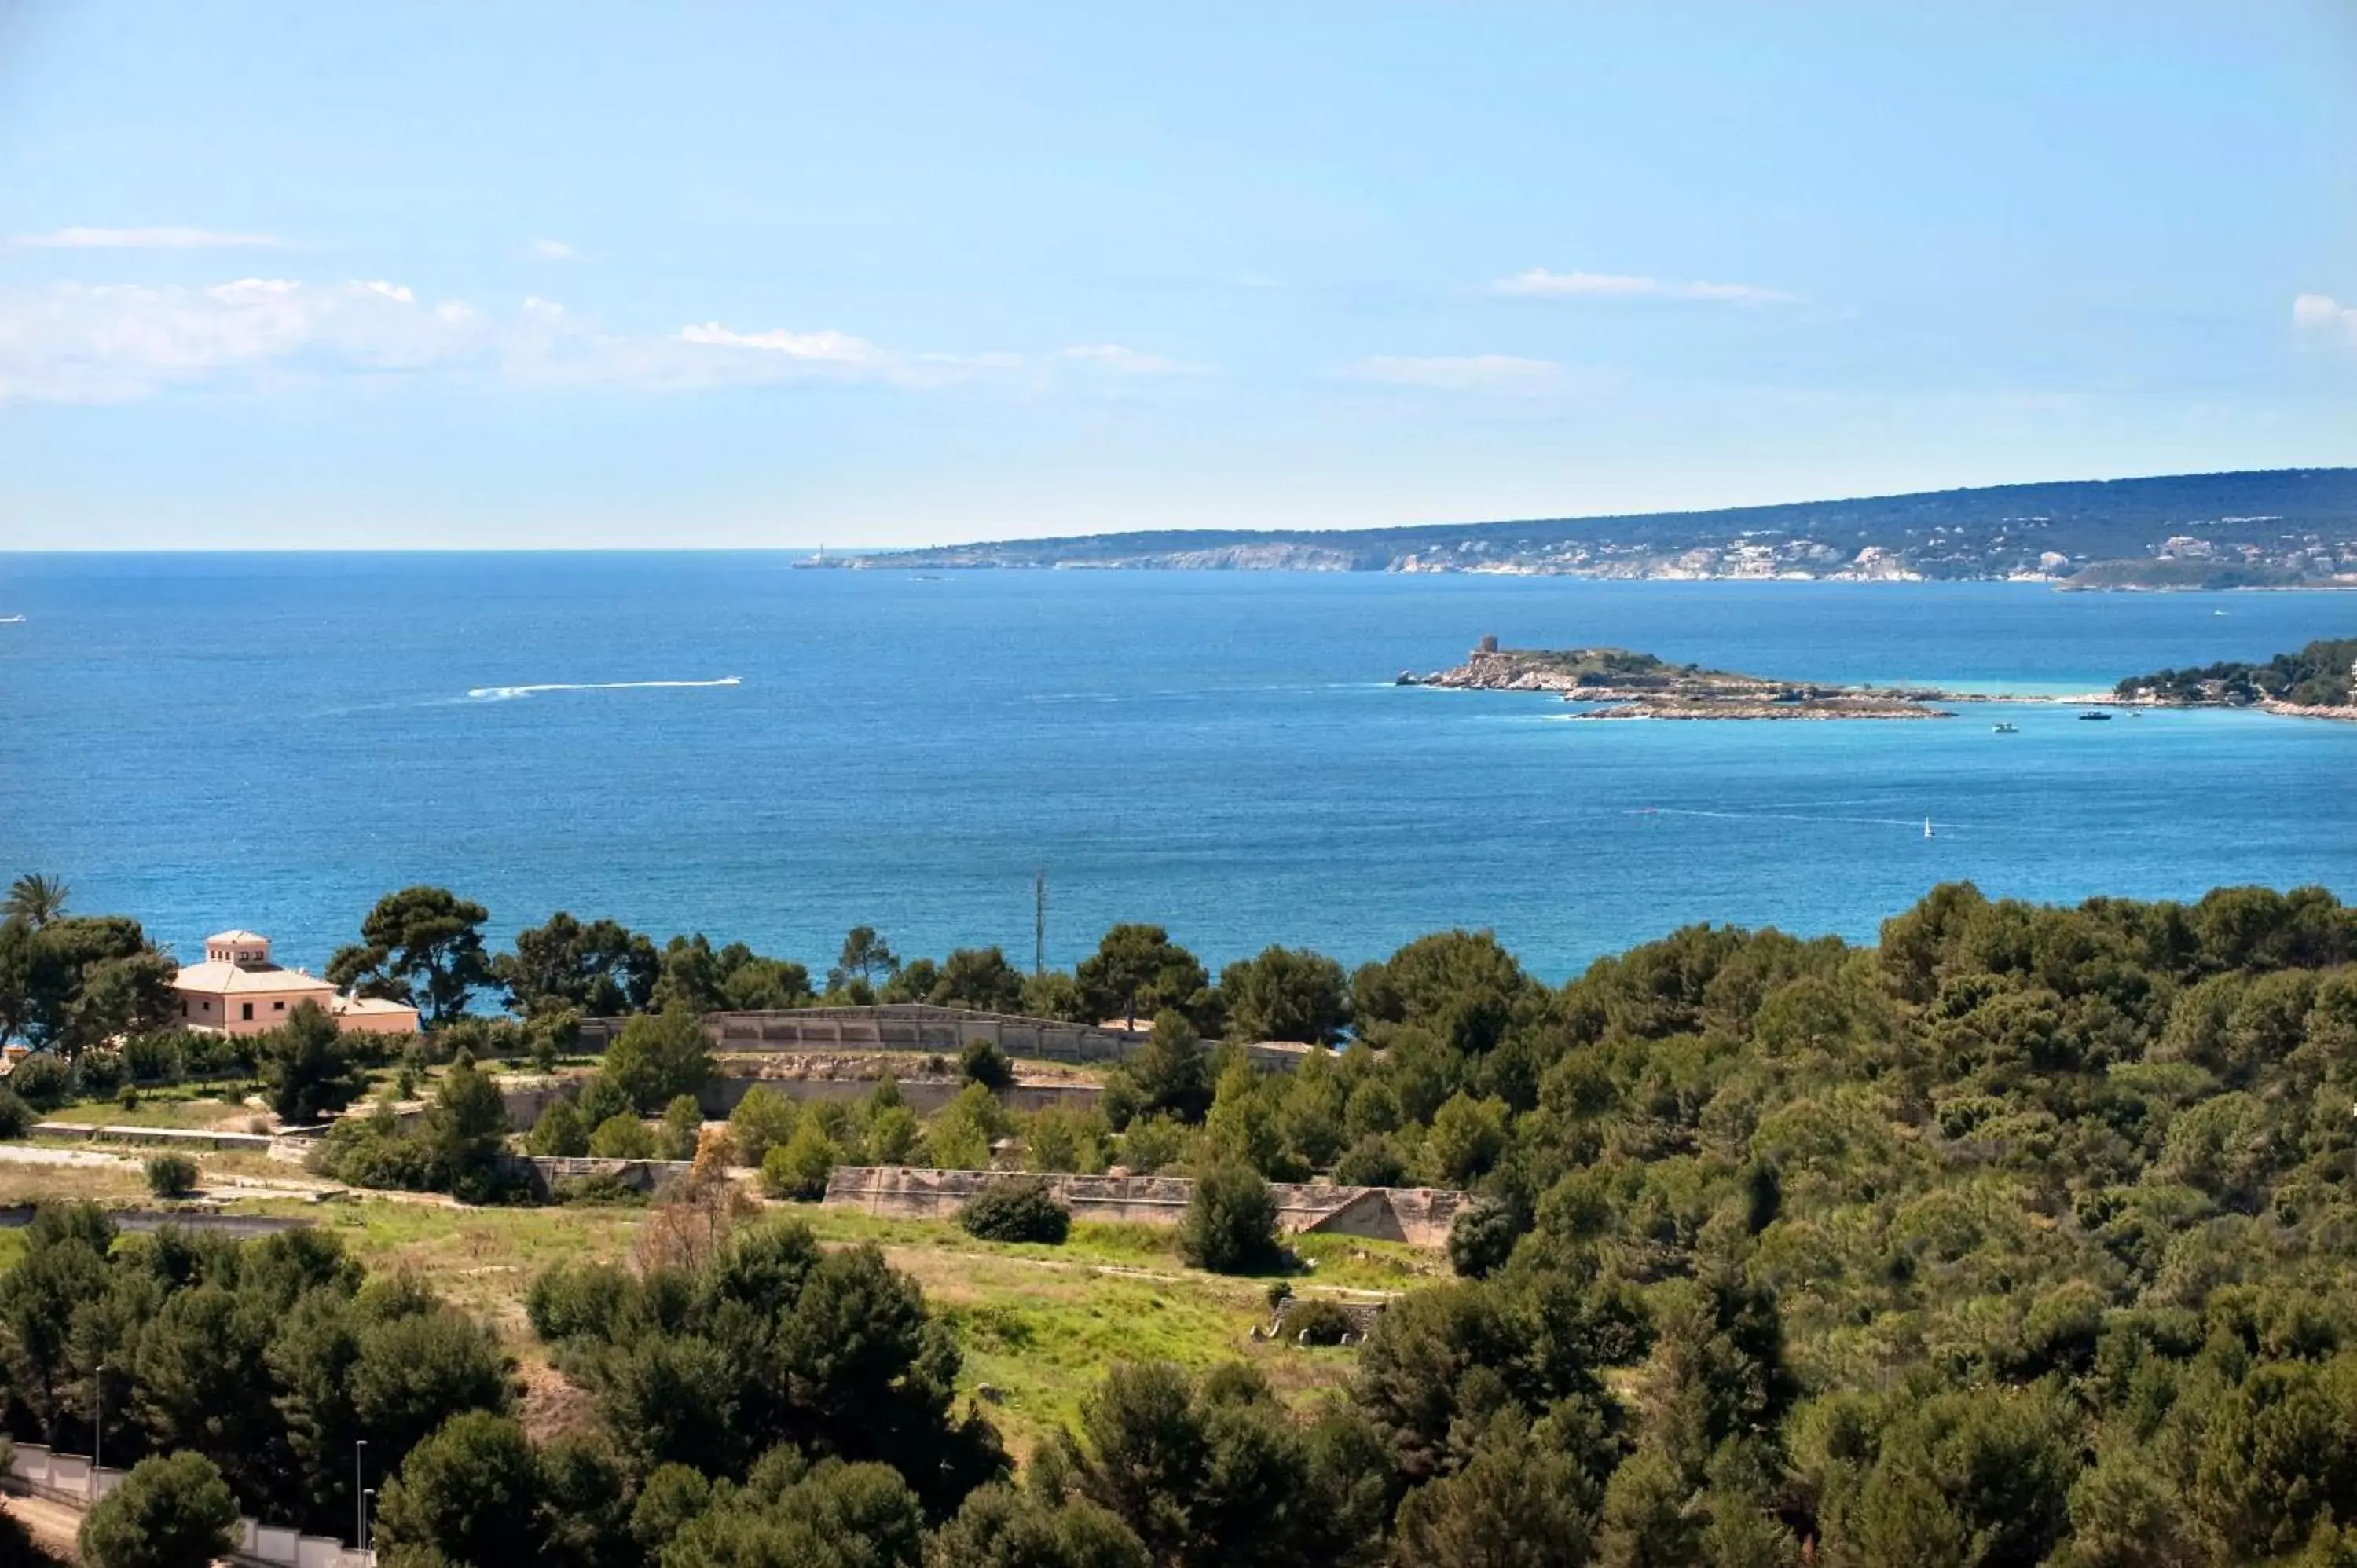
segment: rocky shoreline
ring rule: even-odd
[[[1871,700],[1830,699],[1792,703],[1775,702],[1724,701],[1677,702],[1648,698],[1615,700],[1596,708],[1569,715],[1577,720],[1751,721],[1839,721],[1939,719],[1957,716],[1952,711],[1909,703],[1881,703]]]
[[[1550,694],[1583,708],[1570,717],[1586,720],[1888,721],[1956,717],[1952,704],[2091,707],[2128,710],[2251,707],[2279,716],[2357,724],[2357,706],[2304,705],[2270,698],[2249,703],[2171,699],[2148,693],[2094,692],[2074,694],[1954,692],[1934,688],[1814,684],[1673,664],[1651,655],[1604,647],[1559,650],[1503,649],[1488,637],[1459,665],[1425,673],[1402,670],[1395,685]]]
[[[1899,720],[1953,717],[1953,714],[1934,704],[1950,699],[1949,694],[1929,690],[1817,685],[1668,663],[1651,655],[1604,648],[1561,650],[1509,650],[1486,638],[1459,666],[1424,674],[1402,671],[1395,684],[1448,689],[1542,693],[1589,706],[1573,716],[1581,719],[1622,719],[1792,721]]]
[[[2357,723],[2357,706],[2303,705],[2266,699],[2256,704],[2265,711],[2279,716],[2319,719],[2336,722]],[[2155,704],[2190,706],[2223,704]]]

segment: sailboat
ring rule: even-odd
[[[1928,817],[1924,820],[1923,828],[1923,837],[1928,840],[1935,837],[1932,820]]]

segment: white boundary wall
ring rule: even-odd
[[[5,1478],[6,1487],[82,1510],[119,1485],[126,1473],[112,1467],[94,1470],[90,1458],[57,1454],[41,1444],[17,1444]],[[233,1560],[267,1568],[374,1568],[375,1553],[354,1549],[337,1538],[304,1535],[289,1526],[266,1525],[252,1518],[241,1518],[237,1528],[238,1542],[231,1554]]]

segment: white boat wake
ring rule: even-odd
[[[741,678],[734,675],[714,680],[670,680],[594,682],[554,682],[479,687],[468,690],[467,697],[478,701],[509,701],[545,693],[619,690],[736,687],[741,684]]]

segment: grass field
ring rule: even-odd
[[[249,1122],[267,1119],[266,1113],[242,1103],[205,1093],[161,1090],[142,1093],[135,1104],[127,1108],[113,1098],[71,1102],[41,1118],[46,1121],[85,1126],[111,1125],[212,1130],[227,1125],[230,1131],[245,1132]]]
[[[1286,1396],[1303,1400],[1347,1380],[1351,1354],[1254,1341],[1251,1329],[1267,1317],[1265,1281],[1213,1275],[1182,1266],[1170,1250],[1169,1233],[1146,1227],[1076,1225],[1064,1246],[978,1242],[947,1221],[883,1219],[853,1210],[782,1205],[833,1246],[871,1241],[922,1287],[929,1301],[955,1329],[966,1354],[961,1390],[985,1402],[1012,1447],[1023,1454],[1073,1416],[1082,1395],[1120,1359],[1163,1359],[1198,1369],[1239,1357],[1254,1360]],[[636,1208],[463,1209],[451,1206],[370,1199],[324,1208],[285,1201],[241,1204],[239,1209],[303,1213],[337,1230],[372,1269],[409,1267],[427,1275],[445,1296],[487,1318],[527,1367],[544,1359],[525,1322],[522,1303],[534,1277],[558,1261],[626,1261],[647,1213]],[[1446,1272],[1437,1260],[1394,1244],[1304,1237],[1320,1266],[1295,1287],[1310,1294],[1333,1284],[1389,1290]]]
[[[770,1205],[763,1218],[791,1214],[831,1246],[872,1242],[922,1287],[929,1302],[954,1327],[966,1354],[960,1389],[985,1405],[1014,1450],[1023,1455],[1073,1417],[1082,1397],[1117,1359],[1163,1359],[1198,1369],[1239,1357],[1254,1362],[1286,1398],[1305,1401],[1348,1380],[1351,1352],[1306,1349],[1253,1338],[1253,1327],[1267,1320],[1267,1280],[1207,1274],[1180,1262],[1168,1228],[1077,1223],[1062,1246],[981,1242],[948,1220],[897,1219],[823,1206]],[[292,1197],[235,1198],[231,1175],[299,1179],[299,1172],[251,1155],[199,1155],[210,1190],[233,1211],[301,1217],[334,1231],[371,1270],[414,1269],[447,1298],[492,1325],[534,1386],[553,1380],[522,1308],[533,1279],[558,1262],[627,1262],[651,1211],[640,1207],[465,1208],[435,1197],[371,1194],[322,1204]],[[1448,1273],[1444,1259],[1403,1245],[1338,1236],[1303,1236],[1292,1243],[1310,1268],[1290,1279],[1297,1294],[1392,1292]],[[109,1166],[0,1164],[0,1203],[60,1197],[143,1206],[150,1203],[136,1164]],[[0,1232],[0,1268],[21,1251],[21,1233]]]
[[[807,1223],[829,1245],[872,1242],[923,1288],[928,1300],[956,1330],[966,1356],[960,1388],[985,1404],[1013,1448],[1022,1454],[1073,1417],[1081,1399],[1119,1359],[1164,1359],[1199,1369],[1240,1357],[1254,1361],[1286,1397],[1304,1400],[1347,1380],[1351,1354],[1254,1341],[1251,1330],[1267,1317],[1266,1281],[1207,1274],[1178,1262],[1168,1231],[1147,1227],[1076,1225],[1064,1246],[979,1242],[947,1221],[883,1219],[854,1210],[809,1206],[772,1206]],[[627,1261],[648,1211],[630,1208],[480,1209],[373,1198],[323,1207],[283,1200],[237,1204],[241,1211],[300,1213],[335,1230],[371,1269],[410,1267],[427,1276],[444,1295],[492,1323],[521,1362],[533,1369],[545,1359],[525,1320],[522,1305],[534,1277],[558,1261]],[[1294,1281],[1296,1291],[1394,1289],[1447,1272],[1438,1259],[1396,1244],[1318,1237],[1299,1239],[1318,1268]]]

